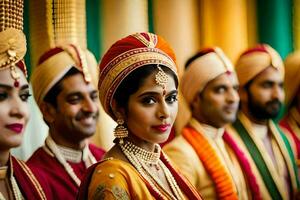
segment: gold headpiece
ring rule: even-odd
[[[83,51],[87,48],[86,33],[86,21],[85,0],[68,1],[60,0],[40,0],[38,1],[30,1],[29,7],[30,11],[30,33],[32,37],[30,38],[32,46],[32,66],[36,66],[40,57],[47,51],[52,48],[57,47],[63,46],[67,44],[73,44],[80,47]],[[84,59],[84,53],[79,55]]]
[[[157,65],[158,71],[156,75],[155,76],[155,80],[157,84],[163,88],[165,94],[166,85],[168,81],[168,76],[162,69],[159,65]]]
[[[86,33],[85,0],[68,1],[62,0],[39,0],[37,1],[30,1],[29,7],[30,11],[30,30],[32,49],[31,54],[33,70],[31,78],[34,96],[38,104],[42,103],[45,96],[50,89],[73,67],[77,68],[82,74],[85,81],[92,84],[97,88],[98,76],[98,70],[96,58],[87,50]]]
[[[19,84],[20,75],[16,69],[17,65],[24,57],[26,53],[26,40],[25,36],[23,32],[23,0],[2,0],[0,3],[0,70],[10,68],[11,77],[15,80],[15,84],[16,88]],[[19,67],[24,73],[26,77],[27,75],[26,67],[24,63],[22,62]]]

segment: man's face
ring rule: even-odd
[[[217,128],[222,127],[228,123],[234,122],[236,118],[236,114],[238,109],[239,100],[238,91],[237,93],[238,88],[238,84],[236,76],[234,73],[228,74],[229,73],[224,73],[211,81],[206,85],[204,89],[194,100],[192,104],[193,110],[193,116],[201,122],[208,124]]]
[[[84,79],[81,73],[79,73],[65,78],[61,83],[62,90],[57,97],[57,107],[55,110],[53,126],[59,134],[63,135],[67,139],[71,141],[79,141],[83,139],[91,136],[95,133],[96,129],[96,125],[99,114],[99,106],[98,93],[94,86],[91,83],[87,84]]]
[[[277,117],[280,111],[282,104],[284,100],[283,79],[279,71],[272,67],[269,67],[255,77],[249,86],[247,93],[248,99],[247,105],[248,105],[249,114],[256,119],[260,120],[264,120],[273,118]]]

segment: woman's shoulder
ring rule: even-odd
[[[98,163],[94,170],[89,187],[89,197],[102,196],[102,195],[109,196],[119,197],[118,199],[121,197],[125,199],[132,196],[136,196],[136,191],[138,191],[141,186],[145,191],[146,187],[143,182],[143,181],[135,169],[128,163],[122,160],[110,157],[103,160]]]
[[[98,163],[95,169],[95,171],[101,169],[103,171],[113,171],[118,169],[119,170],[125,169],[126,170],[135,170],[130,163],[124,161],[120,159],[113,157],[108,157],[98,162]]]

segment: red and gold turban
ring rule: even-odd
[[[198,57],[189,64],[181,80],[181,86],[182,94],[189,105],[192,102],[196,94],[202,91],[205,87],[208,82],[214,79],[218,76],[224,73],[229,72],[233,72],[233,65],[220,48],[216,47],[213,48],[205,49],[196,54],[200,56]]]
[[[166,41],[159,36],[151,33],[137,33],[128,36],[120,40],[113,44],[103,57],[100,64],[100,76],[98,86],[99,91],[100,95],[100,100],[102,104],[104,109],[110,116],[114,118],[114,116],[111,110],[111,105],[114,94],[120,84],[125,77],[129,74],[136,69],[145,65],[152,64],[157,64],[165,66],[169,68],[177,75],[176,61],[174,52]]]
[[[282,60],[280,56],[273,48],[268,45],[264,44],[260,44],[253,48],[251,48],[245,51],[239,58],[237,62],[235,67],[239,82],[242,87],[260,73],[268,67],[272,66],[280,72],[283,79],[284,73],[284,68]]]
[[[41,56],[39,60],[38,64],[34,69],[32,73],[31,79],[32,87],[35,99],[38,105],[42,103],[44,98],[49,91],[56,83],[60,81],[63,76],[73,67],[77,68],[78,70],[82,72],[84,79],[87,83],[92,82],[97,89],[98,72],[97,63],[93,54],[86,50],[81,50],[78,46],[74,45],[64,45],[62,46],[53,48],[48,51]]]
[[[285,97],[286,102],[286,105],[289,106],[292,102],[298,91],[300,87],[300,51],[296,51],[288,56],[285,61],[285,92],[286,98]]]

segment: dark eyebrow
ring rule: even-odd
[[[228,85],[224,84],[219,84],[217,86],[216,84],[213,88],[213,89],[226,88],[224,89],[228,88]]]
[[[68,98],[72,96],[81,96],[81,93],[79,92],[71,92],[73,93],[70,93],[65,97]]]
[[[13,87],[9,85],[4,84],[0,84],[0,87],[4,88],[8,90],[14,89],[13,88]],[[30,85],[27,84],[23,85],[20,89],[20,90],[24,90],[29,88],[29,86]]]
[[[0,84],[0,88],[1,87],[5,89],[10,90],[12,89],[12,86],[4,84]]]
[[[138,96],[139,97],[148,96],[152,96],[159,95],[159,92],[155,92],[149,91],[144,93],[143,93]]]
[[[153,96],[162,94],[160,92],[156,92],[150,91],[148,92],[142,93],[142,94],[137,97],[149,96],[147,95]],[[178,92],[176,89],[171,91],[165,96],[173,95],[178,93]]]
[[[22,90],[29,89],[29,85],[27,84],[25,85],[23,85],[20,89]]]
[[[89,93],[92,94],[98,93],[98,91],[97,90],[93,90]]]
[[[178,94],[178,90],[171,90],[173,91],[169,92],[170,93],[166,95],[168,96],[173,95],[177,95]]]

